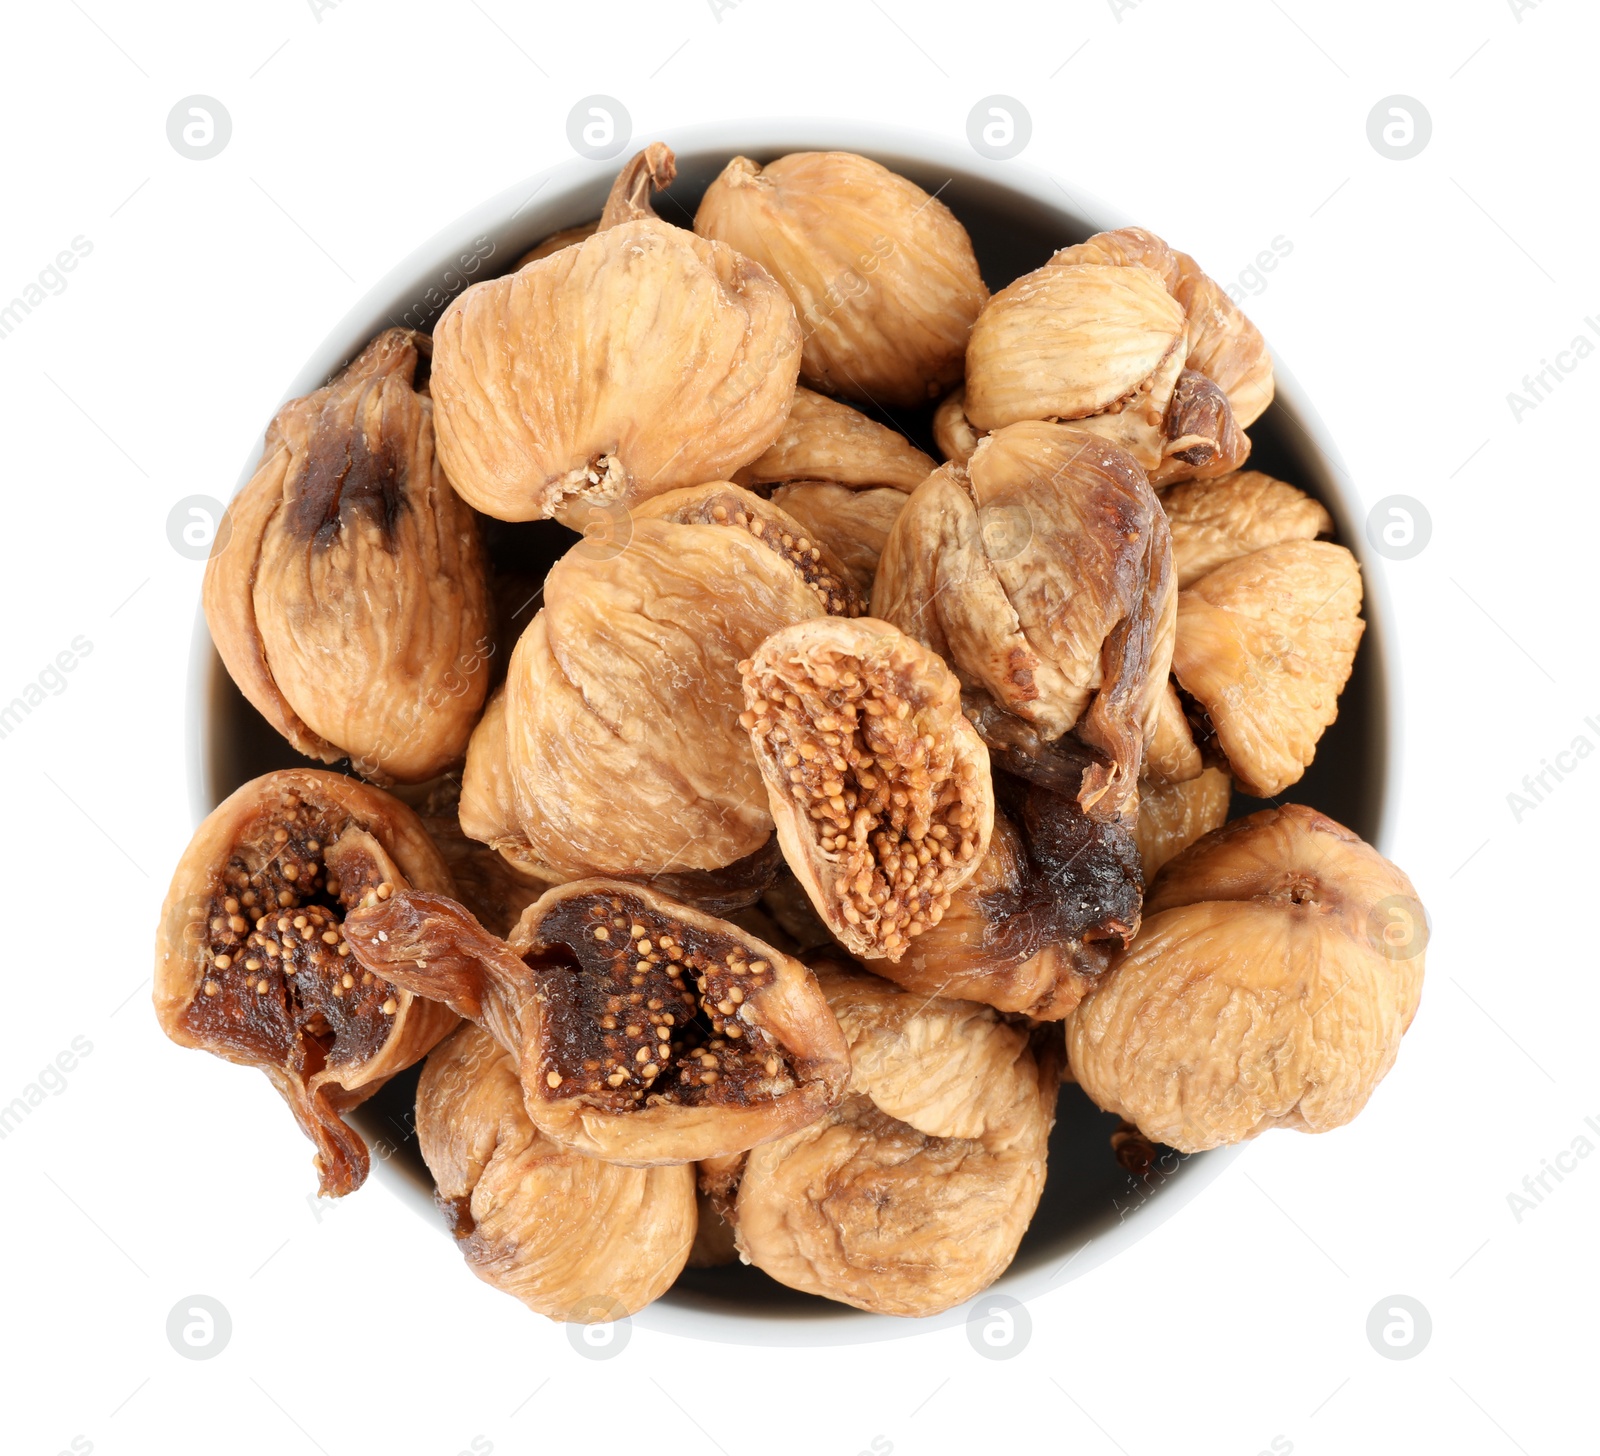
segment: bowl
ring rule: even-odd
[[[915,1321],[869,1314],[780,1286],[753,1267],[686,1270],[670,1293],[632,1318],[642,1326],[711,1341],[802,1345],[868,1342],[962,1322],[982,1300],[1000,1294],[1021,1302],[1119,1256],[1196,1196],[1243,1151],[1236,1146],[1187,1157],[1171,1152],[1141,1181],[1118,1168],[1107,1141],[1117,1123],[1071,1085],[1063,1088],[1043,1199],[1014,1262],[984,1297],[941,1315]],[[688,224],[701,193],[730,157],[742,153],[763,162],[796,150],[843,149],[866,154],[939,196],[967,226],[991,290],[1042,264],[1056,248],[1134,221],[1022,163],[986,161],[964,143],[860,122],[768,120],[685,129],[660,136],[677,151],[678,178],[656,202],[663,219]],[[1367,628],[1336,722],[1322,740],[1315,763],[1286,797],[1315,806],[1387,851],[1393,826],[1400,722],[1390,607],[1383,573],[1365,541],[1359,496],[1325,429],[1281,358],[1276,357],[1277,399],[1252,429],[1252,466],[1295,483],[1325,503],[1341,540],[1363,563]],[[421,246],[373,287],[316,349],[283,394],[286,401],[320,387],[376,333],[393,324],[428,330],[450,299],[470,283],[508,270],[523,252],[551,233],[596,217],[620,163],[649,136],[605,162],[574,160],[523,181],[480,206]],[[238,785],[271,769],[305,763],[241,697],[217,655],[200,614],[192,648],[186,725],[190,796],[196,823]],[[447,1234],[411,1129],[416,1069],[392,1082],[351,1116],[374,1150],[373,1174]],[[552,522],[489,529],[492,554],[540,573],[576,538]],[[925,415],[899,422],[932,449]],[[249,480],[261,453],[258,439],[248,453],[238,486]],[[1261,806],[1236,794],[1234,816]]]

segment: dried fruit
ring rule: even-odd
[[[939,920],[955,890],[974,873],[988,846],[994,811],[987,750],[961,711],[958,682],[937,656],[883,621],[830,618],[801,624],[770,636],[741,667],[747,708],[739,721],[748,729],[785,858],[833,934],[853,953],[899,959],[909,941]]]
[[[935,467],[935,462],[898,433],[840,402],[802,387],[797,389],[781,433],[769,449],[734,475],[735,482],[753,490],[790,481],[823,481],[856,488],[891,487],[909,494]]]
[[[1189,337],[1185,368],[1210,378],[1226,393],[1237,426],[1244,430],[1264,412],[1274,395],[1272,360],[1260,333],[1225,292],[1186,254],[1173,250],[1157,236],[1143,229],[1127,228],[1095,235],[1084,243],[1058,251],[1047,266],[1075,266],[1085,264],[1143,267],[1155,271],[1184,311]]]
[[[1317,1133],[1344,1124],[1357,1114],[1391,1066],[1421,997],[1426,929],[1423,912],[1407,877],[1354,834],[1307,807],[1292,804],[1248,816],[1204,837],[1169,863],[1151,888],[1140,935],[1107,977],[1067,1019],[1067,1045],[1072,1072],[1096,1105],[1132,1120],[1147,1137],[1189,1153],[1246,1139],[1276,1125]]]
[[[747,1155],[741,1153],[719,1158],[705,1160],[696,1165],[698,1227],[688,1263],[691,1268],[717,1267],[737,1262],[739,1258],[732,1221],[734,1200]]]
[[[641,1309],[668,1289],[687,1261],[697,1222],[693,1169],[686,1167],[627,1168],[585,1156],[550,1140],[536,1129],[526,1112],[515,1060],[481,1028],[465,1024],[430,1054],[417,1089],[416,1122],[421,1151],[435,1182],[437,1200],[449,1217],[457,1243],[474,1274],[553,1321],[609,1321]]]
[[[1182,783],[1197,777],[1204,767],[1202,755],[1194,739],[1177,692],[1169,678],[1156,695],[1153,726],[1146,744],[1142,771],[1149,782],[1158,785]]]
[[[469,836],[461,829],[459,787],[448,777],[435,782],[422,802],[414,805],[423,825],[448,868],[455,887],[454,894],[491,933],[503,937],[509,934],[526,908],[550,887],[550,880],[516,866],[485,843]]]
[[[1174,566],[1179,589],[1187,588],[1219,566],[1257,550],[1289,540],[1310,540],[1333,532],[1332,518],[1321,504],[1293,486],[1258,472],[1243,471],[1215,480],[1180,485],[1161,496],[1171,532]]]
[[[1348,679],[1364,626],[1361,616],[1362,587],[1358,563],[1346,548],[1321,541],[1292,540],[1241,556],[1213,570],[1180,595],[1172,674],[1207,716],[1239,787],[1258,798],[1272,798],[1300,779],[1313,757],[1323,730],[1337,718],[1337,697]]]
[[[966,230],[945,206],[913,183],[862,156],[841,151],[790,154],[763,167],[744,157],[735,157],[708,189],[696,215],[695,229],[756,261],[782,283],[794,303],[805,337],[802,376],[815,389],[890,406],[915,404],[934,398],[960,379],[969,330],[988,296]]]
[[[600,218],[558,231],[546,237],[517,260],[514,269],[519,269],[533,262],[538,261],[574,244],[581,242],[594,235],[600,228]]]
[[[918,1317],[951,1308],[987,1287],[1010,1263],[1040,1197],[1058,1084],[1056,1069],[1034,1057],[1028,1034],[976,1003],[925,999],[839,967],[819,967],[819,977],[849,1041],[853,1066],[849,1096],[827,1115],[796,1133],[751,1151],[739,1183],[735,1215],[736,1242],[749,1261],[786,1285],[879,1313]]]
[[[1205,375],[1186,369],[1179,374],[1168,401],[1162,424],[1161,460],[1150,474],[1151,483],[1158,489],[1182,480],[1212,480],[1239,469],[1250,453],[1250,441],[1236,423],[1224,391]]]
[[[982,435],[972,425],[965,412],[965,388],[959,387],[942,401],[935,411],[932,424],[935,441],[946,460],[965,467],[975,450]]]
[[[597,234],[502,277],[469,287],[451,304],[436,326],[433,378],[440,454],[455,486],[473,506],[503,520],[573,517],[587,506],[625,506],[662,491],[726,477],[764,452],[782,429],[799,367],[800,335],[788,297],[763,269],[731,248],[662,222],[649,208],[648,191],[671,180],[675,169],[671,151],[656,143],[631,161],[617,180]]]
[[[492,640],[486,565],[472,513],[453,491],[434,452],[433,403],[415,385],[430,348],[426,336],[392,328],[379,335],[331,384],[283,407],[269,428],[262,463],[229,508],[206,569],[203,604],[217,650],[248,701],[301,753],[329,764],[347,756],[369,777],[382,782],[426,780],[460,757],[486,696]]]
[[[850,1069],[844,1041],[809,969],[736,927],[641,887],[616,881],[586,880],[552,889],[527,911],[508,944],[490,936],[459,904],[438,895],[399,895],[352,916],[348,931],[357,955],[369,969],[446,1003],[486,1029],[517,1059],[527,1113],[542,1134],[590,1156],[637,1166],[690,1162],[743,1150],[815,1119],[841,1097]]]
[[[895,520],[909,497],[895,488],[854,489],[831,483],[803,481],[775,489],[771,501],[796,519],[836,559],[864,601],[869,599],[879,560]]]
[[[1144,740],[1153,730],[1171,650],[1175,605],[1165,518],[1144,474],[1126,452],[1071,427],[1029,421],[1000,429],[981,442],[966,469],[946,463],[913,494],[891,531],[874,585],[873,610],[954,664],[965,686],[980,691],[1048,742],[1070,731],[1105,756],[1087,768],[1080,797],[1085,809],[1109,820],[1121,813],[1136,786]]]
[[[598,873],[627,876],[724,867],[760,849],[773,829],[750,745],[737,719],[743,703],[736,664],[779,628],[822,615],[822,600],[788,555],[734,525],[680,524],[639,515],[626,548],[613,555],[576,547],[549,572],[544,607],[523,635],[511,659],[502,710],[489,712],[471,744],[463,790],[463,826],[523,866],[559,880]]]
[[[955,892],[941,920],[913,941],[899,961],[869,960],[869,969],[912,992],[979,1002],[1040,1021],[1060,1020],[1108,968],[1113,955],[1129,943],[1139,927],[1143,882],[1135,839],[1126,824],[1092,819],[1077,805],[1074,787],[1065,793],[996,773],[996,793],[1008,812],[997,812],[989,850],[973,876]],[[1070,770],[1063,778],[1076,786],[1082,770]]]
[[[784,558],[812,591],[825,613],[847,616],[860,616],[865,601],[850,575],[828,547],[810,538],[801,523],[775,503],[766,501],[729,482],[714,483],[666,493],[636,508],[635,519],[660,519],[680,524],[708,526],[746,532],[770,551]]]
[[[1165,863],[1198,839],[1227,822],[1232,786],[1226,771],[1211,766],[1189,780],[1160,786],[1148,781],[1142,784],[1136,837],[1146,883],[1150,883]]]
[[[157,936],[153,1000],[161,1027],[171,1040],[265,1072],[314,1143],[322,1194],[338,1197],[360,1186],[369,1171],[366,1144],[341,1116],[421,1057],[457,1024],[452,1012],[370,974],[351,959],[344,921],[353,906],[387,899],[411,885],[440,895],[454,892],[450,875],[416,815],[397,799],[358,781],[320,770],[283,770],[246,783],[206,817],[179,862],[162,908]]]

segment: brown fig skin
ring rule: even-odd
[[[216,537],[204,580],[203,604],[217,650],[248,701],[301,753],[330,764],[346,757],[375,783],[421,783],[461,758],[486,696],[494,645],[486,560],[473,514],[448,482],[434,448],[433,405],[419,381],[431,345],[425,336],[393,328],[378,336],[330,385],[283,407],[268,432],[262,463],[230,506]]]
[[[454,894],[452,877],[415,813],[392,796],[352,779],[319,770],[282,770],[245,784],[204,820],[179,862],[163,905],[157,936],[153,1000],[162,1030],[174,1041],[265,1072],[315,1146],[322,1194],[339,1197],[362,1185],[369,1167],[366,1145],[341,1115],[373,1094],[391,1077],[420,1060],[458,1022],[453,1012],[380,978],[365,975],[351,959],[343,925],[353,907],[393,896],[411,886],[435,894]]]

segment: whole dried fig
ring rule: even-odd
[[[935,411],[932,424],[935,442],[947,461],[964,466],[968,463],[982,435],[972,425],[965,412],[965,388],[958,387],[940,403]]]
[[[1185,781],[1161,785],[1147,781],[1142,783],[1136,835],[1146,883],[1151,882],[1164,864],[1201,837],[1227,822],[1231,796],[1231,782],[1225,770],[1210,766],[1196,776]]]
[[[802,481],[776,488],[771,501],[796,519],[820,545],[831,552],[864,600],[869,600],[880,557],[893,525],[909,496],[895,488],[854,489],[833,483]]]
[[[747,708],[740,720],[749,732],[785,858],[834,936],[852,953],[898,959],[913,938],[940,920],[953,892],[973,874],[988,848],[994,808],[987,750],[961,711],[958,682],[936,655],[883,621],[826,618],[774,633],[741,665]]]
[[[774,828],[749,742],[738,721],[743,705],[737,664],[773,631],[823,614],[822,598],[790,555],[735,524],[683,524],[639,514],[625,549],[612,555],[576,546],[549,572],[543,608],[520,639],[510,664],[502,707],[487,714],[471,745],[463,784],[462,825],[519,864],[557,880],[596,874],[628,876],[725,867],[761,848]]]
[[[1221,565],[1262,548],[1291,540],[1310,540],[1333,533],[1333,522],[1325,507],[1292,485],[1255,471],[1241,471],[1219,479],[1181,484],[1161,496],[1171,535],[1174,566],[1179,589],[1187,588]]]
[[[1147,897],[1143,926],[1133,945],[1066,1021],[1071,1072],[1098,1106],[1131,1120],[1149,1138],[1188,1153],[1240,1141],[1278,1125],[1316,1133],[1342,1125],[1357,1114],[1392,1064],[1421,997],[1426,929],[1423,912],[1407,876],[1354,834],[1307,807],[1292,804],[1248,816],[1202,838],[1166,865]]]
[[[1358,563],[1346,548],[1322,541],[1292,540],[1239,557],[1215,569],[1180,594],[1172,674],[1203,711],[1240,788],[1259,798],[1272,798],[1299,780],[1312,760],[1321,734],[1337,717],[1337,698],[1349,677],[1364,625],[1360,616],[1362,585]]]
[[[358,912],[348,927],[357,956],[369,969],[447,1004],[488,1031],[517,1061],[527,1113],[541,1133],[588,1156],[639,1166],[689,1162],[738,1152],[810,1122],[838,1101],[849,1075],[848,1054],[837,1025],[808,968],[738,928],[639,886],[616,881],[586,880],[552,889],[524,914],[508,944],[491,936],[456,902],[437,895],[403,894]]]
[[[455,494],[434,452],[433,402],[414,385],[430,346],[426,336],[392,328],[379,335],[331,384],[283,407],[268,430],[264,455],[251,480],[229,506],[206,569],[203,601],[213,640],[232,677],[252,704],[300,752],[329,764],[348,756],[365,775],[381,782],[425,780],[461,757],[486,695],[493,644],[486,563],[472,512]]]
[[[782,432],[764,454],[734,474],[735,482],[752,490],[796,480],[829,482],[855,488],[890,487],[909,494],[935,467],[935,462],[896,431],[878,423],[841,402],[802,387],[797,388]]]
[[[633,159],[619,176],[596,235],[461,293],[436,324],[432,390],[437,406],[439,452],[459,492],[477,508],[505,520],[574,517],[587,506],[624,506],[669,489],[726,477],[764,452],[782,430],[800,363],[800,332],[787,296],[761,267],[733,249],[663,222],[649,209],[648,189],[670,182],[676,168],[670,150],[656,143]]]
[[[1127,452],[1071,427],[1031,421],[1001,428],[981,442],[966,468],[946,463],[913,494],[890,533],[874,586],[873,610],[953,663],[962,680],[1049,742],[1070,731],[1104,755],[1086,768],[1080,799],[1085,809],[1107,819],[1119,816],[1136,787],[1144,741],[1152,734],[1172,648],[1175,603],[1165,516],[1143,473]]]
[[[785,286],[805,334],[802,376],[815,389],[889,406],[917,404],[936,397],[960,379],[969,330],[988,296],[967,233],[953,213],[917,185],[864,157],[845,152],[809,152],[787,155],[763,167],[744,157],[735,157],[706,192],[695,218],[695,230],[755,260]]]
[[[1135,837],[1122,821],[1099,821],[1083,813],[1073,794],[996,773],[996,793],[1008,812],[997,812],[989,850],[973,876],[955,892],[941,920],[913,941],[899,961],[868,960],[869,968],[910,992],[979,1002],[1040,1021],[1059,1020],[1071,1010],[1131,940],[1139,927],[1143,885]]]
[[[819,966],[818,975],[849,1041],[853,1068],[849,1097],[812,1125],[751,1151],[739,1180],[735,1212],[736,1244],[748,1260],[784,1284],[867,1310],[902,1316],[926,1316],[953,1307],[987,1287],[1009,1265],[1041,1195],[1058,1086],[1057,1071],[1034,1056],[1028,1034],[976,1003],[915,997],[859,972]]]
[[[436,1199],[449,1216],[457,1243],[473,1274],[553,1321],[610,1321],[643,1308],[669,1288],[687,1261],[697,1225],[694,1171],[688,1166],[629,1168],[587,1157],[542,1135],[527,1116],[515,1059],[481,1028],[465,1024],[429,1055],[417,1089],[416,1122],[421,1151],[436,1184]]]
[[[314,1144],[322,1194],[338,1197],[360,1186],[369,1171],[366,1145],[341,1116],[421,1057],[457,1024],[455,1014],[371,973],[351,958],[343,923],[353,906],[381,902],[410,886],[438,894],[454,893],[450,874],[416,815],[397,799],[358,781],[319,770],[283,770],[243,785],[204,820],[180,860],[164,902],[157,934],[153,999],[159,1024],[171,1040],[265,1072]]]
[[[1204,768],[1203,757],[1195,741],[1176,690],[1169,678],[1156,695],[1153,729],[1146,743],[1143,770],[1148,782],[1158,785],[1182,783],[1197,777]]]

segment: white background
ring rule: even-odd
[[[2,1144],[6,1451],[353,1453],[495,1451],[943,1452],[1031,1446],[1086,1452],[1552,1452],[1591,1448],[1599,1156],[1582,1161],[1517,1221],[1507,1197],[1600,1117],[1592,1032],[1600,1006],[1591,916],[1600,761],[1588,759],[1518,823],[1506,796],[1600,717],[1594,649],[1596,359],[1581,363],[1549,400],[1516,421],[1506,395],[1597,317],[1593,8],[1574,0],[1344,0],[937,5],[897,0],[550,6],[486,0],[206,3],[47,2],[7,8],[0,116],[7,141],[0,301],[21,290],[80,234],[94,250],[0,346],[6,521],[0,700],[10,700],[80,633],[93,651],[0,747],[7,825],[0,1103],[80,1036],[93,1050]],[[640,1328],[615,1360],[582,1360],[561,1331],[469,1277],[450,1243],[376,1182],[343,1207],[313,1211],[308,1147],[262,1079],[165,1042],[147,1005],[150,946],[159,896],[191,830],[180,711],[202,567],[168,545],[167,514],[186,495],[225,496],[283,388],[334,322],[394,263],[474,203],[571,155],[564,122],[574,101],[600,91],[625,101],[639,142],[696,121],[783,115],[877,119],[959,140],[976,99],[1005,92],[1029,108],[1034,136],[1019,160],[1111,201],[1231,281],[1279,234],[1294,248],[1248,307],[1324,416],[1367,504],[1398,492],[1424,501],[1434,524],[1426,551],[1385,566],[1397,604],[1406,711],[1399,859],[1435,923],[1423,1006],[1393,1074],[1355,1126],[1321,1138],[1269,1134],[1177,1218],[1118,1259],[1032,1303],[1032,1343],[1006,1363],[980,1360],[959,1328],[857,1349],[780,1350],[683,1342]],[[218,1359],[180,1360],[164,1336],[169,1309],[199,1291],[228,1307],[234,1334]],[[234,120],[230,145],[201,164],[168,145],[167,112],[193,92],[221,98]],[[1434,1333],[1416,1359],[1382,1360],[1364,1333],[1369,1309],[1396,1292],[1423,1302]],[[1434,135],[1413,161],[1378,156],[1365,132],[1373,103],[1399,92],[1424,102]]]

